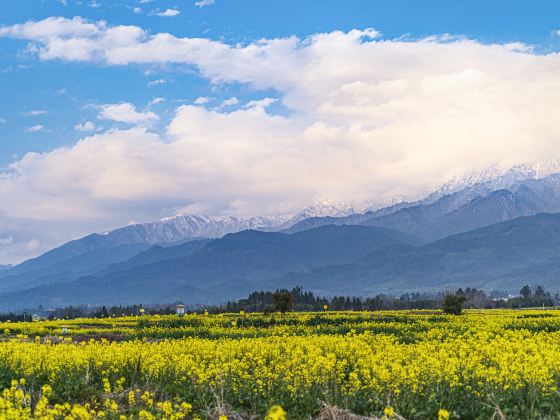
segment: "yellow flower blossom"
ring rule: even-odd
[[[449,420],[449,418],[450,416],[448,411],[444,409],[440,409],[438,412],[438,420]]]

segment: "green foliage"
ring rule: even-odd
[[[520,291],[520,295],[524,298],[526,299],[528,298],[532,295],[532,291],[530,287],[527,285],[524,285]]]
[[[290,292],[282,291],[277,291],[273,296],[273,302],[278,311],[279,311],[283,314],[290,310],[293,304],[293,297]]]
[[[449,294],[445,296],[442,307],[443,312],[447,314],[455,315],[459,315],[462,313],[463,305],[466,300],[465,297],[452,294]]]

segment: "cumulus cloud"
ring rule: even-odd
[[[21,24],[0,28],[0,36],[37,40],[46,42],[56,39],[71,39],[77,37],[83,38],[93,36],[100,33],[106,26],[105,22],[89,23],[78,17],[72,19],[68,19],[57,17],[50,17],[43,20],[36,22],[31,21]]]
[[[220,106],[222,108],[223,108],[236,105],[239,104],[239,101],[237,97],[230,97],[230,98],[223,100]]]
[[[193,103],[198,105],[202,105],[207,103],[211,100],[209,99],[211,98],[202,96],[203,97],[197,97],[194,101]]]
[[[74,127],[75,130],[83,132],[93,131],[97,129],[97,128],[93,122],[91,121],[87,121],[85,122],[76,124]]]
[[[199,7],[205,7],[210,6],[214,4],[215,4],[215,0],[199,0],[201,1],[196,1],[194,4]]]
[[[131,124],[139,124],[144,125],[152,123],[159,120],[159,117],[153,112],[138,112],[132,103],[120,103],[118,104],[108,104],[99,106],[100,112],[97,118],[104,120],[111,120],[113,121]]]
[[[275,98],[264,98],[262,99],[249,101],[244,107],[245,109],[256,108],[265,108],[279,101]]]
[[[135,26],[112,26],[76,19],[55,18],[1,28],[0,35],[28,39],[42,60],[88,61],[108,65],[177,63],[196,67],[201,76],[220,86],[231,82],[247,88],[254,99],[239,107],[207,109],[205,96],[178,108],[164,135],[155,134],[145,127],[159,118],[154,113],[138,111],[129,103],[103,105],[99,117],[137,125],[129,130],[114,130],[85,138],[73,146],[39,154],[29,153],[0,175],[0,217],[12,217],[117,221],[154,219],[167,209],[181,208],[209,213],[268,214],[292,211],[312,201],[333,198],[342,201],[378,200],[398,194],[415,197],[457,174],[494,165],[502,169],[520,162],[531,163],[549,158],[560,158],[557,144],[560,128],[554,121],[560,105],[560,62],[558,54],[539,55],[523,44],[485,44],[462,37],[438,36],[421,39],[381,39],[374,29],[317,34],[304,39],[295,37],[261,40],[240,46],[199,38],[180,38],[166,33],[150,34]],[[274,115],[270,106],[276,100],[284,112]]]
[[[163,11],[156,11],[152,12],[153,15],[163,17],[174,17],[179,15],[180,13],[181,12],[177,9],[172,9],[170,8]]]
[[[45,129],[47,128],[43,125],[39,124],[35,125],[34,125],[27,128],[26,129],[25,131],[29,133],[33,133],[43,131],[47,130]]]

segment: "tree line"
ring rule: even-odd
[[[476,309],[550,307],[560,305],[560,294],[553,295],[541,286],[531,287],[527,284],[521,288],[518,296],[508,297],[506,293],[494,292],[488,294],[482,290],[468,287],[455,290],[430,294],[426,293],[408,293],[396,296],[381,294],[371,297],[359,297],[343,296],[321,297],[297,287],[290,289],[278,289],[274,291],[255,291],[246,298],[212,306],[194,305],[187,308],[186,313],[203,312],[214,313],[237,312],[253,312],[322,311],[326,310],[337,311],[355,311],[443,309],[447,312],[454,313],[464,308],[472,308]],[[102,318],[121,316],[136,316],[146,314],[157,314],[164,315],[175,314],[177,304],[143,305],[143,304],[93,307],[75,306],[46,310],[41,307],[34,313],[48,319],[71,319],[87,317]],[[0,321],[32,321],[32,315],[28,312],[19,314],[11,313],[0,314]]]
[[[358,311],[432,309],[445,309],[444,303],[455,305],[460,304],[461,308],[483,309],[504,308],[515,309],[537,307],[551,307],[560,304],[560,293],[553,296],[541,286],[537,286],[533,289],[526,284],[519,292],[519,296],[509,297],[505,293],[494,292],[489,295],[483,290],[468,287],[464,289],[460,288],[455,291],[441,292],[434,294],[407,293],[397,297],[383,294],[379,294],[374,297],[360,297],[336,296],[329,298],[315,296],[312,292],[305,292],[300,286],[291,290],[281,289],[275,291],[257,292],[252,293],[248,298],[230,302],[224,305],[211,308],[213,312],[236,312],[242,310],[248,312],[263,312],[279,310],[280,306],[275,301],[280,295],[288,295],[290,310],[299,311],[318,311],[326,309],[337,311],[348,310]],[[449,296],[453,296],[457,298],[450,301]]]

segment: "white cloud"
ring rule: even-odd
[[[100,34],[106,26],[105,22],[89,23],[79,17],[68,19],[57,17],[52,17],[36,22],[29,21],[23,24],[17,24],[12,26],[0,28],[0,36],[37,40],[45,42],[56,39],[71,39],[77,37],[88,37]]]
[[[181,12],[177,9],[170,9],[172,8],[161,11],[156,11],[152,12],[153,15],[163,17],[174,17],[179,15],[180,13]]]
[[[133,9],[132,9],[135,14],[139,14],[143,13],[143,10],[139,7],[133,7]]]
[[[149,104],[150,106],[159,104],[165,102],[165,98],[161,97],[155,97]]]
[[[128,130],[115,130],[82,139],[75,145],[40,154],[30,153],[12,164],[8,172],[0,174],[0,225],[4,216],[38,219],[104,220],[108,224],[159,217],[163,209],[182,207],[211,213],[264,214],[294,210],[313,201],[329,198],[345,201],[379,200],[397,194],[416,196],[456,174],[493,165],[504,168],[520,162],[531,163],[560,156],[557,144],[560,127],[555,121],[560,102],[559,54],[536,54],[521,44],[484,44],[473,40],[444,36],[415,40],[379,38],[375,30],[324,33],[301,39],[294,37],[256,41],[242,46],[205,39],[179,38],[169,34],[150,34],[135,26],[111,27],[102,22],[90,23],[78,18],[33,22],[0,29],[0,35],[28,39],[35,47],[41,60],[89,61],[106,65],[178,63],[197,67],[201,76],[220,86],[231,82],[246,87],[253,97],[262,92],[264,98],[233,108],[207,110],[205,96],[177,109],[165,135],[150,133],[146,126],[159,118],[154,113],[138,111],[128,103],[101,106],[99,118],[144,125]],[[273,116],[269,107],[275,99],[287,111]],[[271,90],[277,92],[278,99],[264,97]]]
[[[220,106],[222,108],[231,106],[239,104],[239,101],[237,97],[230,97],[230,98],[223,100]]]
[[[44,115],[48,114],[48,111],[44,110],[32,110],[30,111],[25,112],[21,115],[26,116],[35,116]]]
[[[166,80],[164,79],[157,79],[155,80],[149,81],[147,85],[149,87],[165,84],[166,82]]]
[[[205,7],[210,6],[214,4],[215,4],[215,0],[199,0],[201,1],[196,1],[194,4],[199,7]]]
[[[154,112],[138,112],[132,103],[120,103],[118,104],[108,104],[99,106],[100,112],[97,118],[104,120],[109,120],[132,124],[150,124],[160,119]]]
[[[27,128],[26,129],[25,131],[29,133],[33,133],[43,131],[45,131],[46,127],[44,125],[38,124],[36,125],[34,125]]]
[[[31,252],[29,253],[34,253],[39,249],[41,248],[41,243],[39,239],[35,238],[33,238],[26,243],[25,246],[26,251]]]
[[[10,235],[5,237],[0,237],[0,245],[10,245],[14,242],[14,238]]]
[[[74,128],[75,130],[83,132],[93,131],[97,129],[96,128],[95,124],[91,121],[85,121],[87,122],[80,123],[75,125]]]
[[[242,108],[248,109],[255,108],[259,108],[263,109],[279,101],[275,98],[262,98],[264,99],[250,101]]]
[[[202,105],[207,103],[209,102],[211,98],[207,97],[197,97],[194,101],[193,103],[198,105]]]
[[[6,123],[6,119],[2,117],[0,117],[0,124],[4,124]]]

